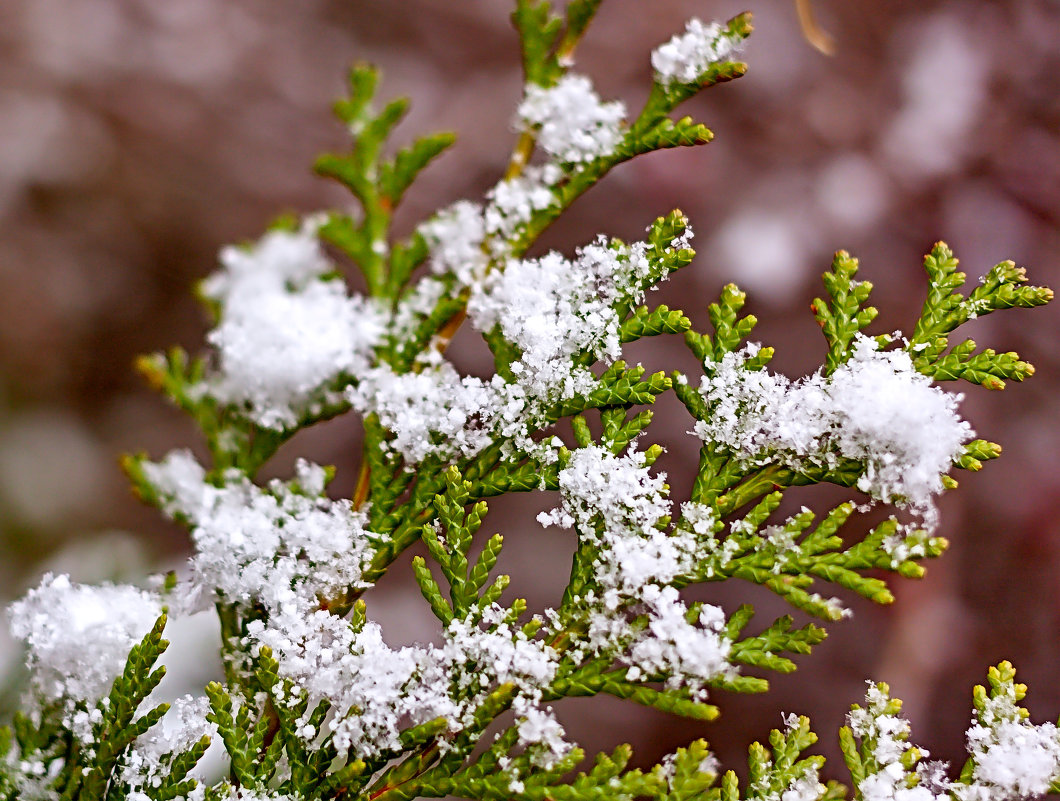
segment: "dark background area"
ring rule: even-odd
[[[510,121],[521,90],[516,41],[504,0],[361,2],[10,0],[0,5],[0,601],[15,597],[50,568],[82,580],[131,579],[180,563],[187,536],[136,502],[116,465],[119,452],[145,450],[153,455],[196,442],[191,425],[140,383],[131,366],[136,355],[177,344],[200,350],[206,322],[191,295],[193,283],[213,270],[220,245],[256,237],[275,214],[346,205],[346,196],[309,172],[315,154],[347,144],[329,109],[353,60],[376,62],[385,72],[381,96],[410,95],[414,105],[397,139],[441,129],[458,130],[459,143],[426,173],[398,218],[399,233],[454,199],[479,196],[499,178],[514,140]],[[634,112],[648,92],[650,49],[681,29],[687,17],[724,18],[748,8],[756,14],[747,78],[705,92],[682,109],[713,128],[717,139],[706,148],[653,154],[619,169],[574,206],[541,245],[568,249],[602,232],[634,240],[655,217],[679,207],[692,219],[699,257],[656,296],[706,324],[705,307],[728,280],[741,284],[762,321],[755,338],[779,348],[774,366],[794,377],[815,369],[824,343],[807,308],[835,249],[858,255],[881,312],[875,332],[911,327],[924,294],[922,256],[939,237],[951,244],[973,280],[1002,258],[1028,266],[1033,282],[1060,285],[1060,4],[1050,1],[818,0],[815,10],[837,45],[830,59],[803,40],[791,0],[607,0],[580,51],[576,69],[592,76],[603,98],[621,97]],[[1003,443],[1006,454],[942,500],[942,533],[953,546],[922,582],[900,582],[887,610],[852,601],[855,618],[829,627],[833,635],[766,697],[716,697],[725,714],[717,724],[687,722],[612,700],[569,702],[558,709],[572,736],[592,748],[632,741],[643,764],[695,736],[707,737],[728,767],[743,763],[747,743],[780,724],[779,710],[812,714],[826,753],[835,754],[834,731],[869,677],[890,682],[914,723],[914,738],[942,758],[960,761],[972,687],[1002,657],[1015,662],[1037,721],[1060,712],[1058,597],[1058,465],[1056,308],[1002,313],[975,322],[973,335],[984,345],[1018,352],[1039,368],[1032,381],[997,394],[967,386],[963,411],[982,437]],[[539,529],[532,515],[555,501],[539,494],[496,504],[487,527],[506,533],[505,566],[536,609],[556,601],[565,582],[571,533]],[[339,467],[336,492],[352,488],[359,434],[353,418],[302,433],[281,455],[274,472],[283,474],[297,453]],[[398,642],[431,636],[426,605],[395,575],[376,590],[370,612]],[[670,447],[663,463],[678,501],[686,494],[696,449],[680,406],[664,400],[655,438]],[[767,593],[741,585],[700,592],[730,610],[747,599],[757,604],[762,626],[785,608]],[[679,343],[660,341],[632,352],[652,369],[691,364]],[[0,633],[0,671],[18,662],[17,648]],[[798,500],[819,508],[836,496],[812,489]],[[473,353],[460,366],[479,369]]]

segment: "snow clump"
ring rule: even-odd
[[[245,407],[249,418],[263,427],[277,429],[294,426],[302,415],[313,411],[327,396],[330,385],[343,375],[353,375],[369,368],[373,349],[383,336],[386,314],[363,296],[349,296],[344,281],[325,278],[337,270],[324,255],[317,236],[317,223],[311,219],[298,231],[272,230],[251,248],[225,247],[219,256],[224,269],[203,281],[202,294],[220,306],[219,324],[206,337],[217,350],[218,372],[207,380],[204,390],[223,402]]]
[[[693,432],[705,442],[721,443],[749,463],[764,463],[776,456],[795,470],[808,463],[833,469],[842,458],[860,461],[864,467],[856,487],[878,500],[907,506],[933,526],[937,517],[932,498],[943,490],[941,474],[947,472],[974,433],[970,425],[959,417],[957,409],[962,396],[947,393],[932,385],[931,379],[917,372],[908,353],[902,350],[881,351],[874,340],[860,335],[856,338],[850,360],[827,377],[818,373],[796,381],[762,370],[747,369],[744,364],[758,354],[758,345],[750,344],[740,351],[726,354],[719,363],[709,362],[700,390],[711,411],[707,419],[696,422]]]
[[[684,34],[676,35],[653,51],[651,61],[657,82],[665,86],[694,83],[712,64],[728,59],[742,47],[742,40],[729,34],[721,23],[714,22],[706,24],[694,18],[688,21]]]
[[[559,163],[573,163],[586,162],[613,152],[623,138],[620,126],[626,115],[625,106],[619,101],[601,102],[588,77],[575,74],[566,74],[554,86],[548,88],[528,83],[525,97],[517,112],[518,122],[536,132],[538,144]]]
[[[44,701],[60,702],[71,711],[84,702],[91,706],[108,694],[114,681],[123,671],[131,649],[150,631],[162,612],[160,598],[129,585],[106,584],[89,586],[72,583],[69,576],[47,573],[39,586],[11,605],[8,614],[12,635],[26,644],[33,688]],[[80,737],[90,736],[92,720],[80,720]]]

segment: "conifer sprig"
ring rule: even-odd
[[[261,241],[222,251],[222,270],[201,283],[200,295],[212,320],[211,355],[193,358],[181,349],[140,361],[141,372],[199,425],[212,461],[204,467],[186,450],[152,463],[145,454],[126,458],[124,466],[140,496],[189,529],[195,551],[185,577],[167,579],[160,595],[123,587],[84,588],[51,575],[11,612],[35,678],[28,712],[0,731],[0,800],[125,801],[405,801],[420,797],[542,801],[817,801],[847,798],[845,787],[823,780],[808,718],[787,715],[765,745],[751,745],[745,786],[698,739],[647,770],[633,769],[628,745],[592,757],[568,739],[551,703],[604,694],[708,724],[718,716],[717,693],[768,691],[770,672],[788,673],[826,637],[826,628],[785,615],[752,628],[755,609],[686,601],[679,592],[692,585],[736,579],[768,588],[801,613],[833,623],[849,615],[841,598],[818,595],[821,582],[881,604],[893,600],[885,575],[919,578],[948,543],[937,535],[936,495],[955,486],[950,469],[980,470],[1001,448],[974,435],[938,382],[959,379],[997,390],[1034,372],[1020,357],[949,338],[975,316],[1052,300],[1009,261],[998,265],[966,296],[954,254],[940,242],[927,257],[928,297],[909,338],[865,334],[876,315],[854,257],[838,251],[811,308],[826,340],[820,370],[795,380],[770,371],[773,349],[750,340],[757,321],[734,283],[705,309],[712,331],[696,331],[697,313],[644,302],[648,291],[693,260],[689,220],[678,210],[654,220],[639,243],[598,236],[572,254],[527,255],[549,225],[614,168],[640,154],[712,141],[709,127],[673,112],[696,92],[745,74],[736,55],[751,32],[750,14],[712,25],[695,20],[652,53],[653,83],[642,111],[629,116],[622,101],[604,101],[574,66],[574,52],[603,2],[572,0],[560,14],[549,0],[517,0],[513,14],[525,80],[509,166],[482,203],[459,201],[395,240],[392,217],[421,171],[455,142],[452,133],[429,134],[395,149],[388,143],[409,108],[405,98],[375,106],[380,72],[355,65],[336,114],[351,136],[348,151],[320,156],[315,171],[347,187],[361,209],[279,220]],[[955,780],[923,759],[884,684],[874,684],[839,734],[855,800],[1023,799],[1060,788],[1060,734],[1051,724],[1030,725],[1011,666],[1002,662],[975,693],[968,762]],[[487,498],[538,489],[557,492],[557,506],[538,521],[571,530],[574,552],[565,593],[543,614],[529,615],[525,599],[509,599],[501,533],[489,534]],[[160,609],[163,594],[179,616],[215,604],[225,673],[198,697],[157,704],[165,614],[146,635],[143,608]],[[258,482],[258,471],[300,430],[352,410],[364,421],[364,456],[352,498],[333,499],[326,490],[336,471],[299,460],[293,480]],[[426,552],[411,559],[412,574],[440,629],[435,642],[397,648],[388,644],[363,595],[421,541]],[[664,449],[651,441],[654,402],[672,390],[690,414],[701,455],[691,486],[670,486],[655,466]],[[679,334],[703,370],[650,373],[621,352],[628,342]],[[461,375],[446,354],[459,327],[473,326],[493,354],[493,376]],[[801,487],[822,482],[850,489],[850,500],[823,512],[780,513]],[[858,536],[862,504],[889,504],[898,513]],[[223,778],[194,773],[213,741],[226,755]],[[368,293],[353,295],[324,244],[359,271]],[[63,605],[90,609],[61,630],[49,623]]]

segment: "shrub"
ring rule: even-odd
[[[970,319],[1004,309],[1042,305],[1053,297],[1010,262],[1000,263],[967,293],[951,249],[939,242],[926,257],[927,298],[909,333],[864,334],[876,316],[854,257],[837,252],[813,310],[828,347],[821,369],[796,381],[768,370],[773,349],[748,340],[755,325],[735,284],[709,305],[711,332],[696,332],[683,311],[645,304],[648,291],[693,261],[691,224],[679,210],[657,218],[634,244],[600,235],[570,254],[527,255],[540,234],[609,170],[645,152],[707,144],[713,133],[673,110],[697,92],[744,74],[736,57],[751,29],[749,14],[708,26],[696,20],[653,52],[654,84],[640,113],[600,98],[572,58],[600,0],[573,0],[557,15],[548,2],[519,1],[512,18],[521,38],[526,87],[514,117],[520,132],[507,172],[481,203],[461,201],[437,213],[402,241],[389,235],[392,214],[419,172],[454,141],[450,134],[428,135],[391,154],[385,146],[407,103],[373,104],[378,73],[363,65],[350,73],[350,96],[335,107],[352,138],[352,151],[320,157],[316,170],[348,187],[361,209],[280,221],[258,242],[221,251],[221,267],[199,290],[214,323],[204,358],[176,351],[142,360],[142,372],[199,425],[211,458],[204,466],[188,451],[127,458],[126,469],[143,499],[189,528],[194,551],[186,569],[148,590],[125,586],[80,586],[52,574],[9,610],[13,631],[27,646],[33,685],[24,710],[0,739],[0,797],[8,799],[407,799],[417,797],[564,799],[834,799],[848,796],[841,784],[822,781],[808,718],[795,716],[751,749],[745,787],[696,740],[648,770],[629,769],[629,747],[598,755],[588,768],[549,706],[562,698],[605,694],[702,721],[715,718],[714,692],[766,692],[765,672],[787,672],[826,635],[822,626],[785,617],[758,624],[750,604],[731,610],[681,597],[689,585],[734,580],[759,584],[810,617],[829,623],[849,614],[840,600],[817,592],[831,584],[881,603],[891,600],[884,573],[916,578],[947,546],[937,535],[936,496],[955,485],[950,469],[977,470],[1001,449],[975,436],[941,381],[962,381],[997,389],[1034,371],[1015,354],[983,349],[955,334]],[[1029,724],[1011,666],[1003,662],[975,692],[966,766],[955,777],[915,745],[886,684],[872,684],[839,736],[855,799],[1010,799],[1060,791],[1060,737],[1055,726]],[[490,497],[541,490],[558,491],[557,506],[538,521],[570,530],[575,546],[567,589],[545,613],[531,616],[496,569],[504,538],[481,532]],[[334,470],[300,460],[290,480],[257,481],[262,466],[298,431],[347,412],[361,415],[366,439],[354,496],[335,500],[325,492]],[[220,618],[223,673],[199,695],[157,704],[166,621],[214,606]],[[362,596],[418,541],[429,556],[412,559],[414,577],[441,632],[437,642],[398,648],[387,645]],[[673,492],[653,466],[662,448],[650,443],[651,404],[670,391],[684,404],[700,456],[693,484]],[[653,374],[622,359],[624,344],[664,334],[681,336],[701,370]],[[492,352],[495,371],[485,378],[460,374],[445,354],[459,327],[472,326]],[[823,513],[779,514],[783,495],[822,482],[848,489],[851,499]],[[859,507],[894,506],[896,515],[860,534],[847,521]],[[226,777],[193,773],[212,741],[225,751]],[[359,269],[367,294],[351,294],[341,264]]]

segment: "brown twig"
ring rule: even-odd
[[[816,23],[812,7],[812,0],[795,0],[797,13],[804,37],[818,51],[829,56],[834,55],[835,47],[834,39]]]

